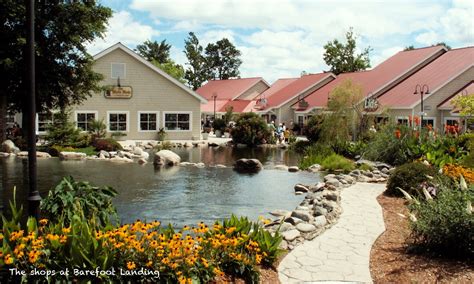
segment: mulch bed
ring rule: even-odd
[[[462,261],[447,259],[433,258],[432,256],[410,253],[407,252],[408,245],[406,241],[410,236],[409,222],[406,218],[402,218],[397,212],[407,216],[407,211],[404,199],[380,195],[377,199],[383,209],[384,218],[386,230],[377,240],[373,246],[371,252],[370,267],[372,277],[375,283],[474,283],[474,262]]]

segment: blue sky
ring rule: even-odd
[[[370,56],[373,66],[409,45],[421,47],[443,41],[455,48],[474,44],[474,1],[465,0],[425,1],[382,1],[368,0],[362,1],[340,0],[324,1],[310,0],[140,0],[101,0],[100,3],[113,9],[114,15],[109,22],[109,28],[104,40],[99,39],[89,45],[89,51],[93,54],[119,41],[132,48],[148,39],[160,41],[164,39],[173,45],[171,57],[180,64],[185,64],[186,59],[183,53],[184,41],[190,31],[195,32],[203,45],[227,37],[242,51],[241,77],[263,76],[270,83],[279,78],[298,77],[303,70],[312,73],[320,72],[329,68],[323,62],[324,44],[335,38],[343,39],[345,32],[352,26],[358,37],[358,47],[363,48],[369,46],[373,49]]]

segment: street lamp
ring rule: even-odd
[[[423,95],[426,94],[430,94],[428,85],[424,84],[423,85],[417,84],[414,92],[415,95],[420,94],[421,98],[421,102],[420,121],[420,130],[422,129],[423,119],[424,114]]]
[[[216,103],[217,93],[213,93],[213,96],[212,97],[214,101],[214,108],[213,121],[215,121],[216,117]]]
[[[39,205],[41,198],[37,189],[36,145],[36,105],[35,82],[36,75],[35,74],[35,49],[34,24],[35,20],[34,16],[35,6],[34,4],[35,0],[26,0],[26,17],[27,39],[26,51],[27,75],[27,94],[28,132],[27,136],[28,150],[28,182],[29,186],[28,203],[29,215],[39,219],[40,212],[39,211]]]

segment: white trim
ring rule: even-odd
[[[114,64],[119,65],[123,65],[124,67],[124,76],[121,78],[119,79],[126,79],[126,63],[115,62],[111,62],[110,65],[111,70],[110,77],[112,79],[117,79],[120,77],[113,77],[113,67],[112,67]]]
[[[436,127],[436,117],[423,117],[423,120],[433,120],[433,123],[432,128],[435,129]],[[423,125],[423,121],[420,121],[421,125]]]
[[[44,135],[48,132],[46,131],[39,131],[39,114],[47,114],[43,112],[41,113],[36,113],[35,126],[35,131],[37,135]],[[51,125],[54,121],[54,116],[53,116],[55,112],[54,111],[50,111],[49,114],[52,116],[50,117]]]
[[[443,84],[439,86],[428,94],[428,95],[423,98],[423,101],[425,101],[434,94],[448,84],[455,80],[455,78],[459,77],[460,76],[464,73],[468,71],[469,69],[474,67],[474,64],[472,64],[468,66],[460,72],[453,76],[447,79]],[[422,102],[420,98],[415,104],[411,105],[411,108],[413,108]]]
[[[93,113],[95,118],[94,119],[94,120],[98,120],[98,111],[88,110],[78,110],[74,111],[74,119],[75,127],[78,128],[77,123],[77,115],[80,114],[88,114]],[[87,132],[85,129],[83,132]]]
[[[166,132],[191,132],[192,130],[192,116],[193,112],[191,111],[163,111],[162,118],[162,126]],[[166,129],[165,124],[166,124],[165,115],[168,114],[189,114],[189,129],[187,130],[170,130]]]
[[[158,132],[160,128],[159,111],[137,111],[137,132],[146,133],[154,132]],[[155,130],[141,130],[141,124],[140,115],[142,114],[156,114],[156,125],[157,129]]]
[[[113,133],[118,132],[129,132],[130,130],[130,112],[128,111],[124,111],[118,110],[116,111],[107,111],[107,115],[106,119],[107,123],[107,132]],[[124,131],[119,131],[121,130],[114,131],[110,130],[110,114],[125,114],[127,115],[126,126],[126,130]]]
[[[134,52],[130,49],[121,43],[119,42],[112,46],[100,52],[93,56],[94,60],[97,60],[115,50],[119,49],[123,51],[137,60],[157,73],[164,77],[183,90],[197,99],[203,104],[207,103],[208,101],[194,91],[193,91],[174,78],[139,55]]]
[[[410,126],[409,123],[410,123],[409,118],[409,116],[396,116],[395,119],[397,124],[399,123],[398,120],[407,120],[406,126]]]
[[[459,125],[460,123],[461,125],[462,119],[459,115],[458,117],[452,116],[447,116],[449,117],[444,117],[443,120],[443,125],[446,125],[447,120],[457,120]]]

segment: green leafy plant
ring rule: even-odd
[[[385,192],[388,195],[398,196],[402,196],[398,188],[402,189],[414,196],[420,196],[421,192],[419,191],[419,187],[422,182],[430,181],[433,178],[438,177],[437,170],[433,167],[424,164],[420,162],[413,162],[397,167],[390,177],[387,184],[387,188]]]
[[[166,138],[167,134],[164,128],[160,128],[157,135],[158,135],[158,141],[164,141]]]
[[[232,139],[234,144],[246,144],[250,146],[253,146],[265,143],[269,141],[271,136],[271,133],[268,128],[267,124],[263,118],[254,113],[250,112],[251,113],[243,113],[237,118],[235,126],[232,130]]]
[[[46,198],[41,201],[41,209],[52,221],[57,222],[63,217],[65,222],[68,224],[71,222],[74,215],[81,211],[87,219],[92,220],[100,225],[108,224],[112,218],[117,218],[116,210],[111,200],[118,194],[113,188],[105,186],[101,187],[94,186],[87,182],[81,181],[76,181],[71,177],[64,177],[56,187],[50,190]]]
[[[80,129],[76,128],[73,123],[69,121],[69,112],[65,110],[61,110],[63,111],[53,114],[53,122],[47,128],[47,133],[45,139],[48,145],[73,146],[75,146],[75,144],[78,140],[80,136]]]
[[[306,169],[315,164],[319,164],[321,165],[324,159],[329,156],[333,154],[334,154],[334,152],[331,147],[325,144],[321,143],[316,143],[311,145],[304,148],[304,156],[302,160],[300,161],[299,166],[302,169]]]
[[[457,258],[467,257],[472,259],[474,256],[474,216],[471,203],[474,202],[474,187],[468,188],[460,184],[458,187],[441,188],[435,198],[428,193],[425,193],[424,202],[405,193],[409,200],[409,205],[413,244],[416,249],[439,255],[446,255],[453,256]]]
[[[92,135],[93,139],[101,139],[105,137],[106,136],[106,132],[107,126],[103,119],[99,119],[101,120],[94,120],[89,123],[88,130],[91,135]]]
[[[224,119],[216,118],[213,123],[213,127],[214,131],[219,131],[224,132],[224,131],[226,127],[226,123]]]
[[[171,150],[173,148],[173,144],[172,143],[168,141],[163,141],[165,142],[162,142],[156,145],[154,148],[156,151],[165,150]]]
[[[340,170],[345,172],[349,172],[355,168],[355,163],[352,161],[344,157],[334,153],[322,159],[321,165],[324,170],[331,171],[336,171]]]

